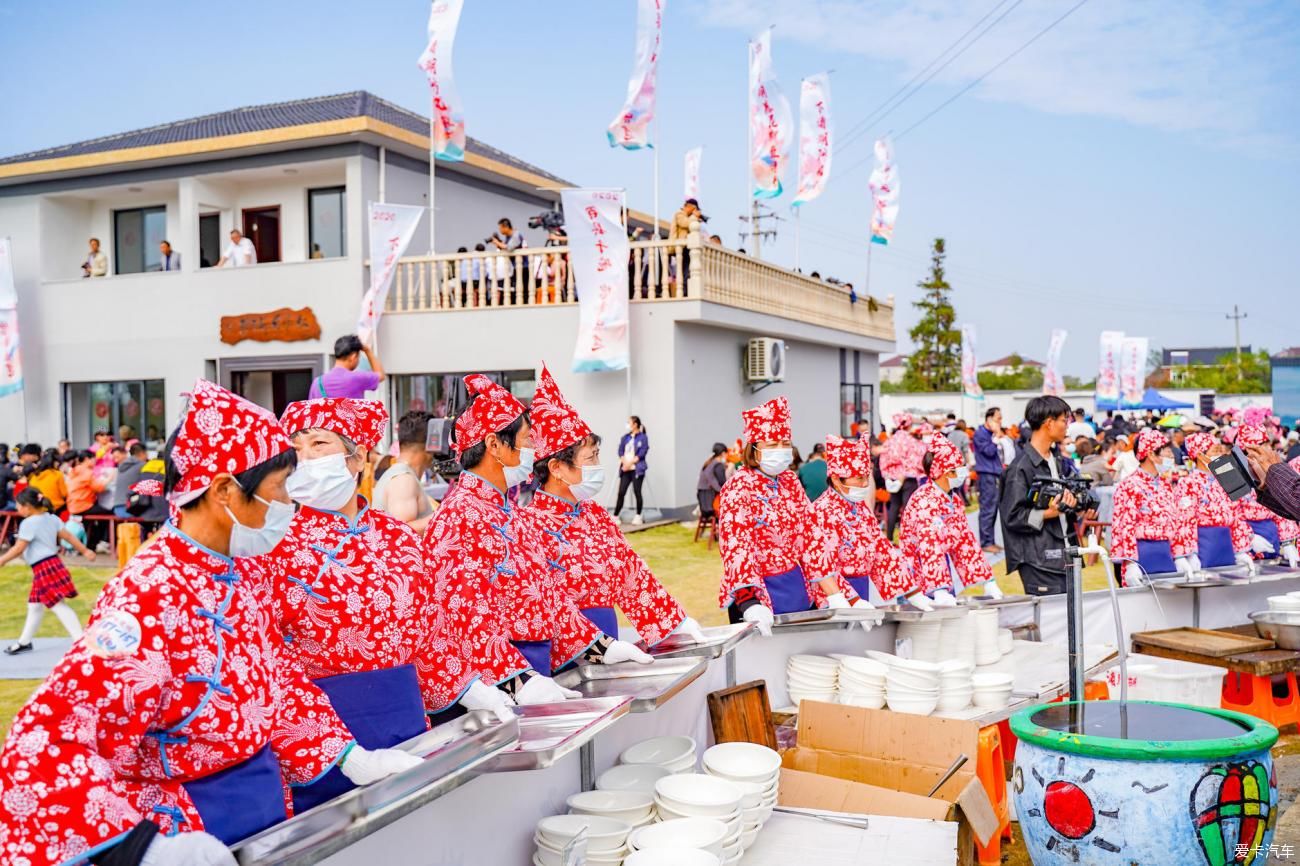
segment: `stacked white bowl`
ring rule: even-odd
[[[1012,652],[1014,644],[1014,639],[1013,632],[1007,628],[1000,628],[998,631],[998,643],[1000,654],[1004,657]]]
[[[661,778],[671,774],[671,770],[655,765],[617,765],[607,770],[596,779],[596,789],[604,791],[633,791],[653,796],[656,782]]]
[[[628,748],[620,755],[619,763],[626,765],[660,766],[672,773],[693,773],[696,768],[696,744],[693,738],[686,736],[662,736],[643,741]]]
[[[545,817],[538,822],[534,838],[536,848],[533,859],[534,866],[565,866],[565,849],[585,829],[587,850],[586,862],[592,866],[620,866],[629,851],[627,841],[633,827],[628,822],[611,818],[582,814]]]
[[[998,637],[998,623],[999,613],[997,609],[972,610],[969,616],[974,620],[975,628],[975,647],[974,660],[977,665],[986,665],[995,663],[1000,659],[1002,654],[999,648]]]
[[[653,794],[627,790],[597,790],[574,793],[566,801],[570,814],[583,814],[615,819],[628,823],[633,830],[654,822],[656,813]]]
[[[975,666],[972,661],[950,660],[940,664],[940,673],[939,678],[940,690],[936,710],[943,712],[950,712],[964,709],[971,704],[973,693],[972,677]]]
[[[743,850],[741,846],[743,827],[745,793],[740,786],[729,780],[706,774],[681,774],[662,778],[656,785],[655,804],[660,821],[665,822],[694,818],[714,819],[725,824],[725,833],[719,849],[713,852],[721,857],[725,865],[737,862]]]
[[[889,708],[894,711],[928,716],[937,709],[940,693],[940,667],[937,663],[908,659],[897,659],[888,672],[886,678],[886,695]]]
[[[1300,613],[1300,593],[1288,593],[1288,594],[1276,596],[1271,596],[1267,599],[1269,610],[1274,611],[1292,613]]]
[[[878,709],[884,706],[885,698],[886,679],[889,667],[883,663],[872,659],[854,656],[844,656],[839,658],[838,687],[838,703],[851,706]]]
[[[678,849],[695,849],[708,852],[721,864],[732,862],[723,857],[724,844],[729,830],[724,822],[716,819],[699,817],[668,820],[638,829],[631,834],[629,841],[631,849],[636,852],[659,850],[674,851]],[[677,864],[676,860],[664,859],[660,862]]]
[[[623,866],[720,866],[721,862],[717,856],[705,850],[678,847],[664,847],[633,851],[623,862]]]
[[[1014,686],[1014,677],[1010,674],[1004,673],[986,672],[972,675],[973,700],[975,707],[991,709],[1004,707],[1009,702]]]
[[[941,660],[943,651],[941,634],[943,626],[943,620],[932,620],[899,623],[895,637],[899,640],[911,638],[911,658],[918,661],[935,662]]]
[[[829,657],[813,655],[794,655],[789,658],[787,668],[787,686],[791,702],[796,706],[803,700],[809,700],[834,703],[837,691],[839,662]]]
[[[968,611],[963,611],[962,615],[947,618],[940,621],[940,661],[953,660],[967,660],[975,658],[976,629],[975,620],[971,618]]]
[[[742,819],[739,846],[742,852],[753,844],[762,826],[771,815],[776,804],[781,762],[780,755],[774,750],[757,744],[742,742],[734,742],[715,745],[703,753],[702,762],[705,772],[713,776],[733,782],[742,791]]]

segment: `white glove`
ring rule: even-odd
[[[827,596],[827,607],[832,610],[846,609],[852,606],[850,604],[842,593],[838,592]]]
[[[1251,551],[1258,554],[1272,554],[1276,552],[1274,545],[1266,538],[1255,533],[1252,538],[1250,546]]]
[[[688,637],[696,643],[705,643],[708,639],[703,630],[697,621],[691,617],[686,617],[675,630],[675,633],[681,634]]]
[[[205,832],[197,831],[180,833],[174,836],[156,835],[140,860],[141,866],[235,866],[237,861],[227,847],[214,836]]]
[[[957,603],[955,598],[949,590],[945,589],[939,589],[932,595],[932,600],[935,607],[944,608],[948,608],[955,607]]]
[[[1202,570],[1202,564],[1197,553],[1193,553],[1187,557],[1191,567],[1191,571],[1194,573]]]
[[[559,703],[568,699],[581,697],[581,693],[561,687],[552,678],[541,676],[533,676],[516,692],[515,699],[518,705],[523,706],[550,703]]]
[[[999,599],[1004,597],[1004,593],[1001,589],[996,580],[987,580],[983,586],[983,594],[994,599]]]
[[[1256,567],[1253,559],[1248,553],[1240,552],[1235,554],[1235,561],[1238,565],[1243,566],[1247,569],[1250,574],[1256,574]]]
[[[1193,573],[1191,568],[1191,564],[1188,557],[1184,556],[1176,557],[1174,561],[1176,572],[1191,577]]]
[[[866,598],[858,596],[849,604],[852,608],[860,610],[872,610],[877,607]]]
[[[629,642],[615,639],[608,647],[600,660],[601,664],[610,665],[629,661],[641,664],[650,664],[655,660],[651,655],[641,650]]]
[[[480,680],[475,680],[470,686],[462,697],[459,702],[466,710],[485,710],[493,712],[501,722],[508,722],[515,718],[515,714],[513,710],[514,702],[510,696],[500,689],[486,685]]]
[[[1131,561],[1124,566],[1124,581],[1126,586],[1143,586],[1146,582],[1146,578],[1145,574],[1140,566],[1137,562]]]
[[[1297,545],[1293,542],[1281,545],[1281,555],[1285,560],[1290,568],[1295,568],[1300,567],[1300,554],[1297,553]]]
[[[356,785],[361,786],[368,785],[421,764],[423,759],[415,755],[396,749],[385,749],[367,750],[355,744],[340,765],[340,769],[345,776]]]
[[[934,610],[934,605],[929,598],[922,593],[919,592],[908,597],[908,602],[913,606],[923,611],[930,611]]]
[[[752,605],[745,610],[742,616],[744,621],[756,624],[761,634],[765,636],[771,636],[774,619],[774,615],[770,608],[762,605]]]

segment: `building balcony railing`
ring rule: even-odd
[[[893,303],[862,296],[854,303],[846,289],[704,241],[697,230],[686,239],[632,241],[628,266],[630,298],[634,304],[694,300],[710,302],[890,341],[895,340]],[[474,252],[403,258],[399,261],[385,311],[396,314],[576,305],[577,297],[566,245],[507,252]]]

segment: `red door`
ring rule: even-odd
[[[243,210],[243,234],[253,242],[257,255],[257,261],[261,263],[281,261],[280,250],[280,207],[268,207]]]

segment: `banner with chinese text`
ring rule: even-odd
[[[1054,329],[1051,334],[1045,367],[1042,394],[1060,396],[1065,390],[1062,376],[1060,372],[1060,358],[1068,333],[1063,329]]]
[[[1121,393],[1120,384],[1120,359],[1125,332],[1117,331],[1104,331],[1100,333],[1099,346],[1099,362],[1095,393],[1096,402],[1118,405]]]
[[[797,206],[817,198],[824,191],[829,175],[831,162],[830,89],[828,73],[820,73],[804,79],[801,84],[800,103],[799,173],[797,193],[793,205]]]
[[[572,368],[573,372],[595,372],[624,370],[629,366],[628,239],[622,216],[624,196],[622,190],[566,189],[561,192],[562,204],[569,236],[570,261],[579,305],[579,323]]]
[[[610,146],[632,150],[652,146],[650,131],[656,108],[657,68],[662,35],[663,0],[638,0],[636,51],[633,72],[629,81],[625,103],[618,116],[608,127],[607,135]]]
[[[899,184],[896,167],[893,160],[893,150],[891,142],[887,139],[878,139],[873,146],[876,164],[869,179],[869,188],[872,198],[872,214],[870,222],[870,242],[886,245],[892,240],[898,211]]]
[[[24,383],[19,343],[19,326],[17,308],[17,296],[11,257],[12,250],[10,238],[0,236],[0,397],[23,390]]]
[[[452,51],[464,0],[433,0],[428,21],[428,42],[425,50],[418,59],[418,66],[425,71],[431,92],[432,150],[435,157],[445,161],[464,161],[466,136],[463,106],[456,89],[452,69]]]
[[[363,297],[356,331],[362,342],[369,346],[378,326],[395,273],[396,265],[408,246],[426,209],[421,206],[398,205],[369,202],[370,286]]]
[[[1125,337],[1122,343],[1120,357],[1120,372],[1121,408],[1137,408],[1142,403],[1145,387],[1145,369],[1149,340],[1145,337]]]
[[[789,155],[792,122],[790,106],[776,80],[771,64],[771,29],[766,29],[749,43],[749,98],[752,194],[759,198],[772,198],[780,195],[783,189],[781,181]]]
[[[961,330],[962,344],[961,369],[963,392],[965,397],[973,399],[983,399],[983,392],[978,380],[978,370],[976,354],[976,332],[973,325],[962,325]]]
[[[686,152],[684,162],[684,198],[689,199],[693,198],[698,199],[700,194],[700,173],[703,147],[696,147]]]

